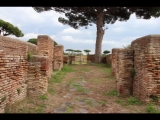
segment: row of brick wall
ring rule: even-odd
[[[53,65],[53,61],[54,55],[56,52],[54,53],[54,41],[49,37],[45,35],[39,35],[37,39],[37,45],[36,45],[16,39],[8,37],[0,36],[0,113],[3,113],[5,108],[6,104],[11,104],[15,102],[16,101],[24,99],[27,95],[37,96],[38,95],[43,94],[47,92],[48,83],[48,79],[51,77],[54,66]],[[27,56],[29,52],[33,54],[33,59],[29,60],[28,62],[27,57]],[[63,53],[60,53],[61,58],[63,59],[63,57]],[[62,67],[63,60],[60,67]]]
[[[118,49],[116,48],[112,49],[112,75],[116,77],[117,85],[117,90],[120,96],[121,95],[132,95],[134,96],[145,103],[154,102],[160,102],[159,98],[160,96],[160,84],[159,86],[160,80],[160,35],[149,35],[141,38],[135,39],[137,40],[132,41],[131,46],[132,49]],[[153,98],[153,96],[157,98],[157,101]]]

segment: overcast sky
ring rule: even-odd
[[[64,25],[58,22],[58,17],[62,16],[63,17],[65,16],[63,15],[53,11],[38,13],[31,7],[0,7],[0,19],[9,22],[14,25],[18,27],[24,34],[24,37],[19,37],[18,39],[25,41],[29,40],[31,38],[37,38],[38,35],[47,35],[49,36],[59,44],[61,44],[64,46],[64,50],[69,49],[79,50],[84,51],[82,50],[87,49],[91,50],[91,54],[95,54],[96,30],[96,25],[90,26],[86,30],[83,26],[77,30],[66,25]],[[106,25],[108,28],[105,32],[103,39],[102,46],[102,52],[105,50],[112,50],[112,48],[123,48],[123,46],[129,45],[132,41],[140,37],[141,37],[152,34],[160,34],[160,18],[152,18],[148,20],[141,19],[137,19],[135,15],[134,13],[127,22],[120,22],[118,21],[113,24],[109,25]],[[17,38],[14,36],[9,36],[15,38]]]

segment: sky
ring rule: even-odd
[[[38,13],[31,7],[0,7],[0,19],[9,22],[15,26],[17,26],[24,34],[24,36],[18,38],[12,35],[8,37],[16,38],[23,41],[27,41],[32,38],[37,38],[38,35],[47,35],[59,44],[63,45],[64,47],[64,52],[67,49],[81,50],[85,54],[83,49],[87,49],[91,50],[90,54],[94,54],[95,52],[96,34],[96,25],[90,26],[86,29],[83,27],[78,28],[80,29],[75,29],[67,25],[63,25],[62,23],[58,22],[58,17],[65,17],[64,14],[61,14],[54,11],[50,11],[39,13]],[[133,13],[128,21],[122,21],[124,22],[117,21],[113,24],[106,24],[105,26],[109,28],[105,31],[105,32],[102,43],[102,51],[107,50],[112,51],[113,48],[123,48],[128,45],[134,40],[141,37],[152,34],[160,34],[160,18],[152,18],[148,20],[142,19],[137,19],[135,15]]]

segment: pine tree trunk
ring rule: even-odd
[[[103,12],[99,12],[97,15],[97,34],[96,38],[95,53],[95,60],[93,60],[97,63],[100,63],[101,55],[102,42],[104,33],[103,27],[104,17]]]

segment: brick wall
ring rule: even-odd
[[[45,56],[34,55],[33,58],[32,62],[29,62],[28,69],[27,80],[26,84],[27,82],[27,95],[32,96],[37,96],[43,94],[47,92],[48,82],[48,78],[47,73],[49,69],[49,57]]]
[[[44,56],[48,56],[49,58],[49,64],[48,62],[49,66],[50,66],[47,74],[48,74],[49,78],[51,77],[53,69],[53,58],[54,46],[54,42],[49,36],[45,35],[39,35],[38,37],[37,44],[38,50],[38,54]]]
[[[116,72],[117,74],[116,70],[118,66],[117,65],[117,53],[118,55],[117,51],[123,49],[121,48],[113,48],[112,51],[112,58],[111,62],[112,66],[111,64],[112,68],[112,76],[116,76]]]
[[[111,64],[112,64],[112,60],[111,62],[112,58],[112,54],[110,54],[106,56],[106,63]]]
[[[155,96],[160,97],[160,84],[159,86],[160,80],[160,35],[148,35],[137,39],[132,42],[131,45],[134,50],[134,68],[136,73],[134,78],[133,85],[133,94],[139,99],[145,102],[148,102],[152,100],[150,97],[150,95],[154,95]],[[160,103],[160,100],[159,101]]]
[[[94,62],[95,55],[87,55],[87,63]]]
[[[31,43],[26,42],[16,39],[8,37],[0,36],[0,113],[4,113],[4,109],[6,104],[11,104],[15,102],[16,101],[22,100],[27,94],[30,95],[37,95],[45,93],[47,90],[48,83],[47,81],[51,76],[52,71],[53,67],[52,68],[53,54],[53,40],[51,40],[48,36],[44,36],[40,35],[39,37],[38,35],[38,46],[35,45]],[[40,54],[38,55],[33,55],[33,60],[29,60],[29,63],[27,59],[28,52],[30,52],[33,54]]]
[[[131,74],[130,72],[132,68],[133,70],[133,50],[125,49],[117,49],[116,54],[117,52],[116,71],[115,77],[116,79],[116,87],[118,94],[118,95],[123,96],[128,96],[132,94],[132,79]]]
[[[69,59],[68,55],[63,55],[63,64],[68,64],[69,63]]]
[[[63,66],[63,55],[64,49],[63,45],[56,45],[54,48],[54,54],[53,67],[54,70],[61,70],[61,69]]]

